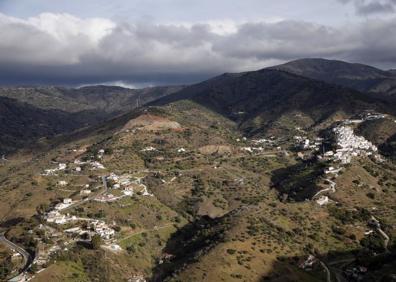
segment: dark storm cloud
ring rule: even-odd
[[[345,3],[353,3],[355,7],[357,15],[365,15],[365,16],[373,14],[385,14],[389,13],[390,14],[395,12],[396,2],[396,0],[381,0],[383,1],[375,0],[339,0],[340,2]]]
[[[349,60],[382,66],[391,66],[396,64],[395,52],[396,44],[396,23],[395,19],[381,20],[367,20],[363,24],[338,28],[300,21],[281,21],[273,23],[257,23],[235,24],[228,22],[225,30],[220,31],[210,24],[166,24],[121,24],[105,19],[94,18],[82,19],[64,14],[44,14],[28,20],[21,20],[0,14],[0,84],[66,84],[73,85],[95,83],[106,81],[121,81],[135,83],[165,84],[170,83],[188,83],[201,80],[226,71],[242,71],[256,69],[294,59],[304,57],[320,57]]]

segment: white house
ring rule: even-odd
[[[62,180],[58,182],[58,185],[61,186],[65,186],[69,183],[66,181]]]
[[[64,204],[72,204],[72,199],[70,198],[64,198],[63,201]]]
[[[64,163],[59,163],[58,168],[60,170],[65,170],[67,167],[68,166]]]
[[[326,196],[321,196],[316,202],[321,206],[325,205],[329,203],[329,198]]]

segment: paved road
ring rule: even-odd
[[[317,192],[312,198],[313,199],[319,195],[320,194],[325,192],[330,191],[333,193],[335,192],[336,187],[336,183],[328,179],[324,179],[330,183],[330,187],[328,188],[323,189]]]
[[[384,237],[384,247],[387,252],[388,250],[388,246],[390,238],[389,237],[381,228],[376,229],[378,230],[380,234]]]
[[[331,282],[331,274],[329,269],[324,262],[320,261],[321,266],[323,267],[326,272],[326,280],[327,282]]]
[[[24,262],[24,266],[19,273],[19,274],[10,279],[9,281],[26,281],[24,280],[25,274],[25,272],[30,266],[33,261],[33,259],[29,253],[27,251],[5,238],[4,234],[0,234],[0,242],[4,243],[6,246],[14,251],[20,253],[23,258]]]
[[[377,227],[376,228],[377,230],[381,235],[384,239],[384,248],[387,253],[388,251],[388,246],[390,239],[388,235],[382,230],[379,220],[373,216],[372,215],[372,219],[377,223]]]

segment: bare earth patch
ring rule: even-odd
[[[169,119],[163,117],[157,116],[150,114],[144,114],[132,120],[131,120],[123,127],[122,131],[139,128],[139,129],[149,131],[156,131],[172,129],[181,129],[181,125],[178,122],[169,120]]]

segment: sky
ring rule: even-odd
[[[76,86],[97,84],[118,85],[131,88],[157,85],[194,83],[225,72],[236,72],[259,69],[297,59],[311,57],[317,57],[369,64],[382,69],[396,68],[396,0],[208,0],[20,0],[0,0],[0,85],[55,85]]]

